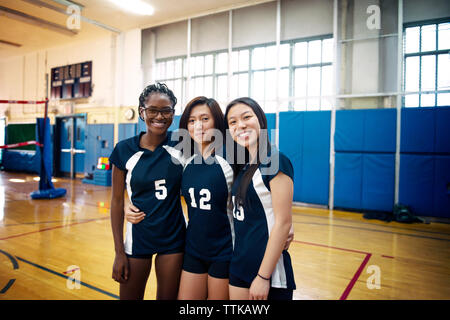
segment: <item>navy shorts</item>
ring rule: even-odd
[[[179,247],[177,248],[171,249],[164,251],[158,252],[155,254],[159,254],[163,255],[168,254],[183,253],[184,251],[184,247]],[[151,259],[153,255],[154,254],[130,254],[132,255],[126,254],[126,256],[130,258],[145,259]]]
[[[268,295],[268,300],[292,300],[293,298],[293,291],[292,289],[280,288],[270,287]],[[229,277],[229,284],[236,287],[246,288],[250,288],[251,285],[252,284],[240,279],[234,275],[230,274]]]
[[[211,277],[223,279],[228,279],[229,273],[229,267],[230,261],[210,261],[197,258],[185,252],[184,256],[183,265],[182,269],[188,272],[199,274],[208,273]]]

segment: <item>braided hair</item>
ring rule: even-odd
[[[139,112],[141,108],[145,108],[145,102],[150,95],[156,93],[164,94],[168,97],[172,104],[172,108],[174,109],[176,104],[177,104],[177,99],[172,91],[168,88],[166,84],[157,82],[156,84],[148,85],[142,92],[139,97],[139,104],[138,113],[141,119],[143,120]]]

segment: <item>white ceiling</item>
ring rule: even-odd
[[[85,7],[81,11],[82,16],[113,28],[123,31],[135,28],[146,28],[188,18],[245,6],[273,0],[143,0],[152,5],[155,10],[153,16],[146,16],[136,15],[125,12],[107,0],[74,0]],[[0,58],[4,58],[71,43],[95,38],[112,34],[112,32],[93,24],[81,21],[81,27],[76,35],[69,35],[8,17],[0,11],[0,40],[16,43],[22,46],[18,47],[0,43]],[[65,27],[69,16],[45,7],[40,7],[24,0],[0,0],[0,6],[18,11],[30,16],[36,17]],[[67,8],[53,0],[41,0],[39,1],[64,10]]]

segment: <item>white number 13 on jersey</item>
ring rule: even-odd
[[[165,187],[165,183],[166,183],[165,179],[161,179],[163,180],[159,180],[155,181],[155,195],[158,200],[164,200],[167,196],[167,188]]]
[[[203,210],[211,210],[211,205],[207,203],[211,198],[211,194],[209,190],[207,189],[201,189],[199,193],[200,195],[200,204],[199,208]],[[189,188],[189,193],[191,200],[191,207],[196,208],[197,208],[197,205],[195,199],[194,188]]]
[[[237,207],[235,204],[235,196],[232,196],[233,210],[233,217],[236,219],[240,221],[243,221],[244,219],[244,210],[242,206]]]

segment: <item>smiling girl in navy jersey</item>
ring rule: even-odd
[[[143,299],[147,280],[150,272],[153,254],[155,256],[155,265],[157,280],[157,299],[176,299],[178,291],[181,266],[182,266],[186,226],[180,202],[180,190],[183,167],[181,153],[174,148],[175,142],[171,141],[171,134],[168,129],[172,122],[177,99],[165,85],[159,83],[145,88],[139,99],[139,115],[145,122],[147,130],[134,137],[118,142],[110,157],[112,165],[112,184],[111,221],[116,255],[113,267],[113,279],[120,283],[120,299]],[[129,201],[145,213],[145,219],[139,224],[127,223],[125,242],[123,238],[124,210],[124,193],[126,187]]]
[[[291,300],[295,286],[293,271],[290,257],[285,247],[292,221],[291,210],[293,195],[293,168],[289,159],[283,153],[272,150],[263,130],[267,128],[267,121],[263,111],[256,101],[250,98],[239,98],[229,103],[225,112],[226,126],[233,140],[237,143],[236,147],[245,148],[245,163],[234,162],[233,167],[235,176],[232,188],[232,197],[235,238],[233,255],[230,266],[230,299],[282,299]]]

